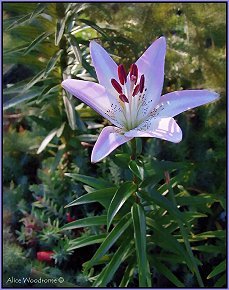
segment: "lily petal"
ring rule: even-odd
[[[104,87],[96,83],[91,82],[72,79],[67,79],[62,82],[63,88],[70,93],[82,101],[93,109],[98,113],[108,120],[113,124],[121,128],[122,128],[122,124],[117,121],[116,117],[116,113],[121,114],[120,110],[118,110],[118,107],[114,105],[108,97],[106,91]]]
[[[118,66],[117,65],[114,61],[109,55],[104,48],[94,41],[90,41],[90,52],[92,60],[92,62],[95,68],[98,79],[100,84],[106,88],[106,90],[112,95],[116,97],[117,93],[114,89],[111,83],[111,79],[115,79],[118,80],[118,69],[117,71]]]
[[[101,132],[94,146],[91,157],[91,163],[95,163],[103,159],[119,146],[132,139],[132,137],[128,137],[124,136],[124,132],[120,129],[116,127],[110,126],[106,126]]]
[[[161,97],[160,101],[157,107],[159,107],[158,114],[159,112],[158,116],[163,117],[172,117],[177,115],[180,113],[185,111],[214,101],[218,99],[219,98],[219,94],[206,90],[185,90],[181,91],[175,91],[162,96]]]
[[[169,141],[176,143],[180,142],[182,139],[182,132],[180,128],[176,122],[173,118],[150,118],[134,129],[131,130],[125,133],[126,138],[127,137],[154,137]]]
[[[138,118],[142,119],[147,117],[151,110],[156,106],[159,101],[161,94],[163,85],[164,77],[164,68],[166,49],[166,41],[164,37],[161,37],[155,41],[143,54],[137,61],[136,64],[139,70],[139,76],[144,74],[145,78],[145,88],[147,88],[147,91],[145,91],[145,100],[142,105]]]

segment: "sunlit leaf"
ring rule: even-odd
[[[50,132],[49,133],[42,142],[40,146],[37,151],[37,154],[40,154],[47,146],[56,135],[58,129],[54,128],[56,129],[54,129]]]
[[[25,55],[27,54],[32,50],[45,39],[52,33],[44,32],[40,35],[30,43],[30,45],[24,50],[23,54]]]

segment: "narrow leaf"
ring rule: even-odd
[[[73,131],[74,130],[76,129],[76,114],[74,105],[72,100],[66,96],[64,94],[63,99],[65,108],[69,124],[69,125]]]
[[[70,241],[70,245],[68,249],[68,251],[72,251],[72,250],[76,249],[90,245],[93,245],[98,243],[102,243],[104,240],[106,236],[106,234],[100,234],[102,235],[97,235],[84,237],[80,237],[76,239]]]
[[[23,94],[24,95],[18,96],[17,96],[7,101],[3,104],[3,110],[7,110],[8,109],[16,106],[19,105],[24,102],[29,101],[34,98],[40,95],[40,91],[36,90],[32,90]]]
[[[128,261],[128,264],[124,272],[124,274],[119,286],[120,288],[127,287],[130,281],[133,276],[135,268],[135,257],[131,257],[133,258]]]
[[[185,286],[172,272],[169,268],[159,261],[155,259],[154,260],[154,264],[158,271],[163,275],[177,287],[185,287]]]
[[[165,209],[168,210],[168,211],[172,216],[181,220],[183,220],[183,216],[182,215],[176,207],[165,197],[156,191],[153,191],[151,195],[149,196],[146,192],[140,191],[139,194],[140,197],[151,204],[155,205],[156,204]]]
[[[65,122],[64,122],[57,131],[56,136],[59,138],[62,134],[65,126]]]
[[[37,154],[40,154],[46,147],[55,136],[57,132],[58,129],[54,128],[56,129],[54,129],[50,132],[49,133],[42,142],[40,146],[37,151]]]
[[[55,66],[63,50],[62,49],[58,51],[57,52],[50,60],[49,60],[45,69],[45,75],[47,76],[52,70]]]
[[[69,34],[68,39],[68,40],[70,43],[72,47],[76,60],[77,63],[82,64],[82,56],[80,48],[78,43],[76,39],[73,35]]]
[[[107,39],[110,39],[109,35],[101,28],[92,21],[85,19],[79,19],[80,21],[88,25],[94,29]]]
[[[107,253],[107,252],[117,240],[126,230],[130,225],[131,224],[130,213],[127,213],[118,223],[107,236],[103,243],[101,244],[99,248],[91,259],[87,264],[85,269],[88,269],[95,265],[98,260]]]
[[[29,53],[29,52],[35,48],[36,48],[36,46],[49,36],[52,33],[43,32],[43,33],[33,40],[30,44],[25,50],[23,54],[25,55]]]
[[[134,204],[131,209],[132,217],[134,228],[134,235],[136,252],[137,256],[139,277],[139,287],[151,287],[147,278],[148,277],[150,276],[149,268],[147,259],[146,246],[146,222],[144,209],[138,204]]]
[[[60,41],[61,40],[64,33],[65,27],[65,23],[66,19],[62,19],[64,20],[58,20],[56,25],[55,40],[55,45],[58,46]]]
[[[106,215],[101,215],[103,216],[96,216],[88,217],[71,222],[65,225],[60,229],[62,230],[67,230],[79,228],[86,227],[101,225],[107,224],[106,223]]]
[[[124,182],[126,183],[122,184],[115,194],[112,200],[108,210],[107,218],[107,222],[108,230],[113,220],[113,219],[123,205],[130,196],[137,190],[137,185],[132,182]]]
[[[221,288],[225,285],[226,285],[227,277],[226,273],[222,275],[216,282],[214,286],[216,288],[222,287]]]
[[[215,267],[207,277],[207,279],[210,279],[215,276],[225,271],[226,271],[226,260],[223,261]]]
[[[97,202],[101,203],[106,209],[109,206],[110,202],[114,195],[117,189],[116,187],[108,188],[94,191],[87,194],[81,196],[66,206],[64,207],[70,207],[72,206],[84,204]]]
[[[114,254],[107,266],[106,266],[102,272],[97,278],[94,284],[93,283],[93,287],[104,287],[110,282],[120,265],[126,258],[132,247],[131,242],[132,237],[126,237],[128,238],[124,240],[118,249]]]
[[[89,176],[83,175],[72,173],[65,173],[65,175],[72,178],[77,181],[79,181],[92,187],[96,189],[104,189],[106,187],[111,187],[112,184],[111,183],[101,179],[94,178]]]

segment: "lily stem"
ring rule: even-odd
[[[178,219],[177,221],[179,226],[182,237],[183,237],[185,246],[187,251],[189,255],[193,265],[194,271],[196,275],[197,280],[200,287],[204,287],[204,286],[199,270],[195,260],[195,258],[192,251],[190,243],[188,239],[188,235],[186,229],[183,224],[181,220]],[[177,208],[177,205],[173,189],[171,185],[169,185],[169,191],[171,195],[172,201],[175,207],[176,206]]]
[[[135,138],[130,141],[131,143],[132,154],[131,155],[131,160],[136,160],[137,158],[137,147],[136,140]],[[135,172],[132,172],[133,174],[133,182],[138,185],[138,178],[134,173]],[[133,195],[135,199],[136,203],[140,203],[140,200],[137,194],[137,193],[136,191]]]
[[[131,160],[136,160],[137,150],[136,139],[134,138],[130,141],[131,143],[132,152],[131,156]]]

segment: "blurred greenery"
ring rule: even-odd
[[[4,217],[5,234],[8,238],[4,241],[4,287],[11,271],[19,276],[28,275],[24,272],[34,269],[51,277],[63,276],[72,286],[91,287],[94,276],[100,272],[100,268],[92,268],[89,273],[82,271],[82,264],[89,260],[98,247],[93,244],[82,250],[68,251],[71,247],[70,240],[105,234],[105,228],[100,224],[72,230],[60,231],[61,227],[70,221],[105,213],[103,203],[84,204],[66,209],[64,206],[86,193],[92,192],[95,185],[78,178],[70,179],[65,172],[103,179],[116,187],[124,181],[132,178],[132,171],[125,167],[125,154],[129,154],[129,145],[124,145],[97,165],[90,163],[90,153],[99,133],[108,122],[84,104],[61,89],[61,82],[69,76],[77,79],[97,81],[89,53],[89,41],[94,39],[105,47],[115,61],[129,67],[153,41],[163,34],[167,40],[167,50],[163,93],[184,89],[209,89],[220,93],[220,100],[213,104],[190,110],[176,117],[183,132],[182,143],[175,144],[157,139],[146,138],[142,140],[146,176],[145,185],[149,192],[156,188],[164,194],[164,171],[169,171],[175,183],[173,190],[181,211],[186,212],[190,225],[189,239],[197,260],[205,287],[226,287],[224,260],[226,255],[225,229],[226,221],[226,80],[226,3],[57,3],[53,2],[31,3],[3,2],[3,8],[3,155]],[[151,234],[149,241],[151,248],[149,263],[153,273],[153,287],[171,287],[183,284],[187,287],[197,287],[194,276],[166,241],[171,236],[182,242],[174,222],[169,221],[162,209],[156,206],[148,218],[155,220],[155,224],[147,224]],[[137,276],[133,261],[128,258],[129,267],[124,262],[107,286],[138,287]],[[37,251],[55,251],[54,259],[50,264],[36,261]],[[105,255],[101,263],[108,265],[115,250],[111,248],[109,255]],[[130,274],[130,278],[122,277],[125,270]],[[219,273],[211,272],[217,267]]]

